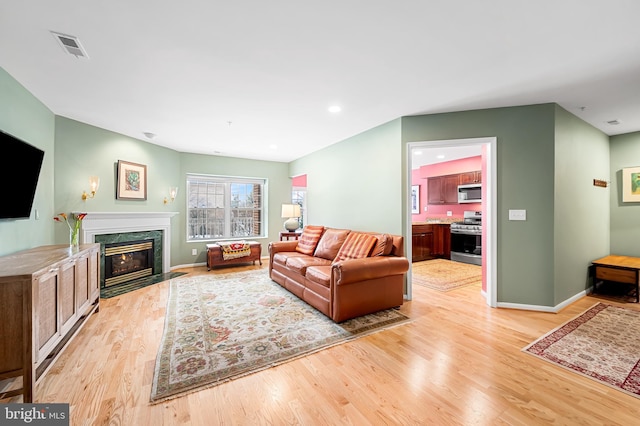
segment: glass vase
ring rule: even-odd
[[[70,230],[69,233],[69,242],[70,248],[74,249],[79,247],[79,233],[72,230]]]

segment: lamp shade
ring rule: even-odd
[[[301,216],[300,206],[296,204],[284,204],[282,205],[281,216],[283,218],[297,218]]]

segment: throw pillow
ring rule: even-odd
[[[317,247],[314,256],[333,261],[348,235],[351,231],[347,229],[339,229],[327,228],[323,234]]]
[[[298,240],[296,251],[308,255],[313,255],[313,254],[324,231],[324,227],[322,226],[307,225],[303,229],[302,233]]]
[[[336,256],[335,261],[340,261],[348,259],[355,259],[368,257],[370,253],[377,241],[377,238],[373,235],[355,232],[351,232],[340,249]]]
[[[377,238],[377,242],[372,251],[370,255],[371,257],[378,256],[387,256],[391,254],[393,247],[393,236],[389,234],[379,234],[374,236]]]

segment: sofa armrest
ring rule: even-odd
[[[269,253],[273,254],[279,252],[291,252],[296,250],[297,244],[297,240],[290,240],[288,241],[274,241],[269,243],[268,247]]]
[[[407,258],[394,256],[378,256],[356,259],[351,259],[337,262],[332,265],[332,277],[335,285],[341,285],[389,276],[403,274],[407,272],[409,268],[409,262]]]

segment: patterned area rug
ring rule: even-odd
[[[548,333],[521,350],[525,352],[593,379],[636,397],[640,397],[640,333],[640,311],[601,303],[597,303],[585,312]]]
[[[266,269],[244,272],[215,275],[186,276],[171,280],[164,331],[157,357],[150,400],[152,404],[235,379],[367,334],[407,322],[409,318],[394,308],[337,324],[271,280]]]
[[[433,289],[444,292],[465,286],[482,283],[482,267],[477,265],[470,264],[452,261],[445,259],[435,259],[426,261],[416,262],[412,264],[412,284],[424,286]]]

